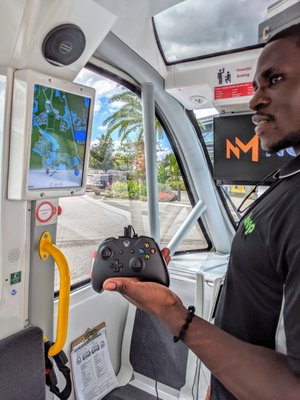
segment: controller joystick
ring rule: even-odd
[[[121,236],[117,239],[113,238],[105,239],[100,245],[97,251],[96,257],[93,264],[91,279],[93,289],[98,292],[102,292],[103,288],[103,284],[106,279],[113,277],[139,277],[145,280],[159,283],[169,287],[169,276],[166,264],[157,244],[154,239],[146,236],[139,236],[134,233],[133,227],[129,226],[124,228],[124,236]]]

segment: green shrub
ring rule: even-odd
[[[106,190],[105,195],[110,198],[127,199],[134,200],[147,201],[147,192],[146,181],[137,178],[135,175],[134,180],[132,175],[126,182],[119,181],[115,181],[110,188]],[[173,201],[177,199],[177,195],[172,188],[171,184],[162,183],[158,183],[158,197],[159,201],[163,201],[168,202]],[[178,186],[178,182],[176,188],[176,190]]]
[[[182,191],[183,190],[185,191],[186,189],[183,181],[171,181],[168,183],[170,187],[174,190],[178,190],[178,186],[180,185]]]
[[[169,184],[165,183],[158,183],[158,191],[161,192],[167,193],[171,194],[172,193],[172,189]]]
[[[106,197],[125,199],[137,200],[146,199],[147,190],[146,189],[146,182],[142,180],[134,180],[130,179],[126,182],[117,181],[112,184],[111,188],[106,191]]]

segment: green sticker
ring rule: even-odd
[[[10,274],[10,285],[16,284],[21,282],[21,271],[20,271]]]

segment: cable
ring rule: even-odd
[[[156,396],[157,400],[161,400],[159,399],[158,390],[158,382],[154,365],[151,355],[143,341],[142,336],[142,313],[140,309],[138,309],[139,314],[140,318],[140,322],[139,326],[140,330],[140,340],[144,349],[146,352],[151,363],[154,377],[155,383],[155,388]]]
[[[124,227],[124,237],[133,238],[131,237],[135,238],[139,236],[138,235],[135,231],[132,225],[128,225],[127,227]]]
[[[129,225],[129,226],[131,230],[132,233],[133,231],[133,237],[137,237],[138,235],[135,231],[135,230],[132,225]]]
[[[192,396],[193,400],[196,400],[197,398],[197,393],[198,392],[194,393],[196,382],[197,380],[199,384],[199,375],[200,371],[201,363],[199,363],[199,358],[196,358],[196,365],[194,377],[192,388]],[[198,390],[199,392],[199,388],[198,386]]]
[[[205,369],[205,368],[201,370],[201,363],[200,366],[200,371],[199,369],[200,376],[202,371],[202,376],[204,381],[204,385],[206,388],[206,392],[210,384],[210,382],[209,382],[205,372],[206,372]],[[201,375],[200,378],[201,380]]]

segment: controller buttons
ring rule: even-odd
[[[149,242],[146,242],[145,241],[144,246],[146,249],[150,247],[150,246]]]
[[[144,256],[145,261],[146,260],[149,260],[150,258],[150,254],[148,253],[147,252]]]
[[[135,257],[131,259],[129,263],[130,268],[135,272],[140,272],[144,266],[144,261],[141,259],[137,257]]]
[[[144,254],[145,252],[146,251],[142,248],[139,248],[138,253],[140,254]]]
[[[111,249],[108,247],[104,247],[101,251],[101,256],[105,259],[109,259],[107,258],[111,257],[112,253]]]
[[[133,254],[135,253],[135,250],[134,249],[130,249],[130,253]]]
[[[130,246],[131,242],[128,240],[124,240],[123,243],[124,247],[126,247],[126,248]]]
[[[110,264],[110,268],[114,270],[113,271],[117,273],[121,271],[120,270],[124,269],[123,268],[123,264],[119,262],[119,261],[117,258],[115,261]]]
[[[123,254],[125,252],[123,250],[119,250],[118,252],[119,254]]]
[[[151,254],[155,254],[156,253],[156,249],[154,248],[150,248],[150,252]]]

